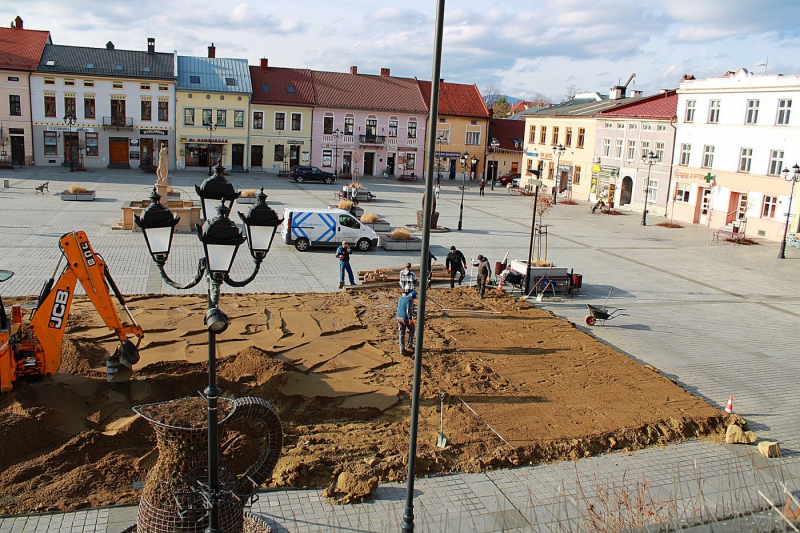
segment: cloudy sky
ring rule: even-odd
[[[562,100],[568,86],[606,93],[610,87],[636,75],[630,87],[644,91],[645,95],[676,86],[684,72],[700,77],[718,75],[743,67],[758,73],[800,74],[800,0],[781,0],[535,0],[509,1],[447,0],[441,76],[448,81],[476,84],[482,92],[491,85],[501,93],[524,99],[540,92],[555,102]],[[176,51],[182,55],[205,55],[211,41],[217,46],[217,57],[245,58],[255,65],[261,57],[268,57],[270,65],[346,72],[351,65],[357,65],[360,73],[378,74],[380,67],[390,67],[392,75],[431,79],[436,0],[405,0],[401,2],[302,0],[283,2],[180,0],[68,0],[28,0],[21,2],[0,1],[0,20],[10,21],[18,14],[24,18],[25,28],[49,30],[55,44],[101,47],[111,39],[117,48],[145,50],[147,37],[155,37],[157,51]]]

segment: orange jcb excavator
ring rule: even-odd
[[[119,336],[120,345],[106,361],[107,381],[125,381],[132,375],[132,366],[139,361],[138,347],[143,337],[143,331],[131,314],[122,295],[111,277],[106,264],[100,255],[95,253],[85,233],[80,231],[62,235],[59,245],[62,255],[53,277],[44,284],[35,309],[28,323],[23,325],[22,306],[12,305],[10,322],[0,299],[0,393],[12,390],[14,381],[26,378],[37,378],[54,375],[60,368],[64,331],[78,280],[109,328]],[[131,325],[122,323],[111,298],[111,290],[130,319]],[[0,281],[5,281],[13,276],[13,272],[0,269]],[[67,262],[58,280],[54,279],[63,259]],[[128,337],[137,337],[135,346]]]

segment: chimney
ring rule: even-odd
[[[268,69],[268,58],[261,58],[260,63],[260,70],[263,71],[267,71]]]
[[[641,90],[633,90],[631,96],[633,98],[641,97],[643,93],[643,91]]]
[[[351,66],[350,69],[350,74],[353,75],[358,75],[357,66]]]
[[[390,69],[388,68],[381,68],[380,71],[380,75],[383,76],[389,77],[390,75]]]
[[[208,58],[215,58],[215,49],[216,51],[214,44],[212,43],[208,48]]]
[[[108,50],[112,50],[115,48],[113,42],[109,41],[106,43],[106,47]]]
[[[624,98],[626,92],[626,88],[622,86],[615,86],[610,89],[609,98],[611,100],[616,100]]]
[[[13,27],[17,29],[24,29],[23,24],[23,19],[19,16],[17,16],[14,21]]]
[[[148,47],[148,54],[154,54],[155,52],[155,38],[149,38],[147,39]]]

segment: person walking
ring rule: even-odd
[[[352,269],[350,265],[350,257],[351,251],[346,241],[342,241],[342,245],[337,248],[335,256],[339,259],[339,289],[343,289],[345,281],[345,271],[348,274],[350,285],[355,285],[354,277]]]
[[[432,267],[434,262],[438,260],[438,259],[429,249],[429,253],[427,269],[428,270],[427,275],[427,287],[430,288],[432,283]]]
[[[458,281],[459,287],[462,283],[463,279],[465,276],[465,270],[467,262],[463,253],[457,250],[455,246],[451,246],[450,251],[446,258],[446,267],[450,276],[450,287],[454,288],[455,277],[456,273],[460,273]]]
[[[484,192],[485,186],[485,182],[484,178],[481,178],[480,182],[479,180],[479,196],[485,196]]]
[[[491,274],[491,268],[488,259],[482,255],[479,254],[477,257],[478,261],[478,269],[477,274],[478,290],[481,299],[484,299],[485,287],[489,278]]]
[[[399,283],[402,291],[404,295],[407,295],[414,290],[417,281],[417,277],[415,273],[411,270],[411,263],[407,262],[404,269],[401,270],[399,274]]]
[[[398,325],[400,353],[403,355],[409,355],[413,354],[414,343],[415,325],[414,319],[415,315],[415,310],[414,301],[417,297],[416,291],[412,291],[405,295],[399,299],[397,309],[397,321]],[[406,332],[408,332],[408,338],[406,343]]]

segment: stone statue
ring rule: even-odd
[[[159,152],[159,159],[158,166],[156,172],[158,179],[157,184],[163,185],[167,185],[168,167],[168,151],[165,143],[163,143]]]

